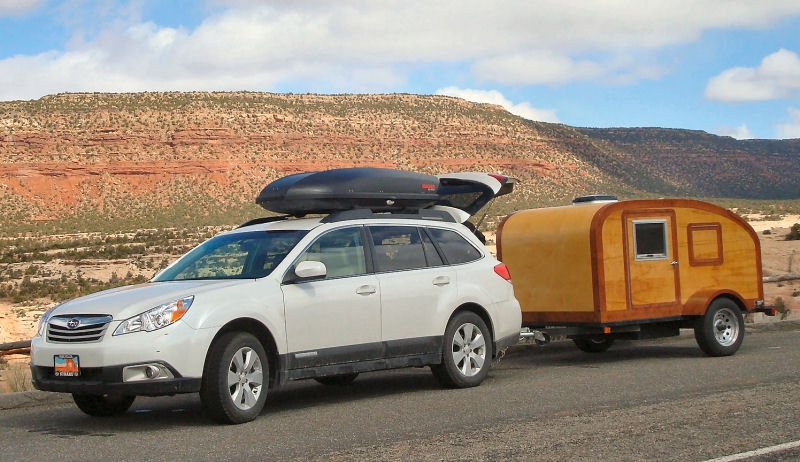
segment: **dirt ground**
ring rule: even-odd
[[[790,215],[779,221],[751,221],[750,224],[759,236],[762,249],[762,265],[764,277],[781,275],[789,273],[800,274],[800,240],[788,241],[784,238],[790,231],[791,226],[796,223],[800,223],[800,215]],[[776,297],[782,297],[787,309],[791,310],[790,319],[800,319],[800,280],[764,283],[765,303],[774,306]],[[768,230],[770,234],[763,234]]]

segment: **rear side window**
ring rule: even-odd
[[[454,231],[445,229],[435,228],[427,228],[443,252],[448,264],[456,264],[465,263],[481,259],[482,253],[461,235]]]
[[[427,267],[425,253],[418,228],[411,226],[371,226],[370,230],[374,248],[374,263],[376,272],[392,271],[422,268]]]

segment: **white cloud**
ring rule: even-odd
[[[750,131],[748,127],[744,124],[737,127],[726,127],[728,126],[719,127],[713,131],[713,133],[722,136],[728,136],[732,137],[736,139],[754,139],[755,137]]]
[[[397,91],[418,69],[435,65],[459,64],[485,83],[525,85],[599,79],[607,82],[628,83],[659,77],[667,70],[650,56],[654,49],[697,41],[707,29],[760,28],[800,12],[800,3],[795,0],[725,0],[650,2],[627,0],[588,2],[581,0],[506,0],[500,6],[481,0],[388,0],[377,2],[371,0],[290,2],[275,0],[207,0],[209,16],[198,26],[190,30],[140,22],[137,14],[110,7],[119,17],[102,16],[102,21],[78,21],[72,42],[63,50],[34,56],[17,56],[0,60],[0,99],[34,98],[57,91],[208,90],[269,90],[286,82],[303,82],[305,88],[319,87],[331,91]],[[34,0],[8,0],[0,13],[11,11],[11,5],[32,7]],[[86,2],[76,2],[75,9],[83,8]]]
[[[34,9],[41,4],[45,2],[45,0],[3,0],[0,4],[0,17],[23,14]]]
[[[788,108],[787,112],[788,112],[790,120],[789,122],[782,124],[778,124],[776,127],[776,132],[781,139],[793,139],[800,138],[800,109],[794,108]]]
[[[498,56],[479,61],[473,66],[473,70],[477,77],[483,80],[497,82],[504,84],[519,85],[565,83],[576,80],[588,80],[599,77],[607,72],[601,64],[587,60],[576,61],[567,56],[547,51],[539,51],[526,54]]]
[[[709,80],[705,93],[705,98],[727,102],[764,101],[786,98],[800,90],[800,57],[794,52],[785,49],[781,49],[764,58],[757,68],[736,67],[726,70]]]
[[[530,120],[556,123],[560,122],[554,110],[544,109],[539,109],[532,106],[527,102],[515,104],[509,100],[497,90],[489,90],[489,91],[469,89],[463,89],[451,86],[437,90],[436,94],[456,97],[464,99],[471,102],[492,104],[501,106],[513,114]]]

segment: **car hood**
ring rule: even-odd
[[[252,283],[253,279],[242,279],[238,280],[218,280],[151,282],[111,289],[85,296],[62,303],[55,308],[51,315],[55,316],[74,315],[110,315],[116,320],[123,320],[165,303],[169,303],[184,297],[194,295],[196,298],[209,291],[237,285]]]

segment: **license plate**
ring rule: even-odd
[[[62,354],[54,356],[54,375],[57,377],[76,377],[80,375],[79,355]]]

